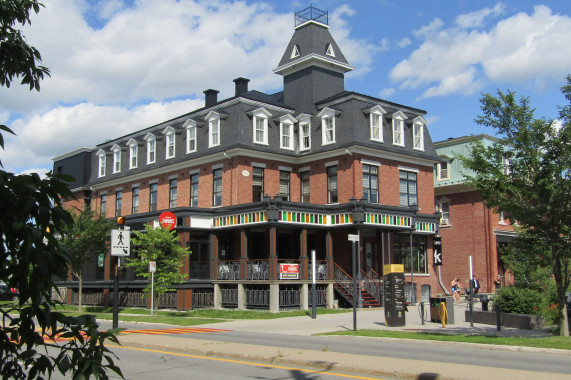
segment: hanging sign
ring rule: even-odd
[[[160,214],[159,218],[159,222],[160,226],[164,228],[168,228],[170,230],[174,229],[176,226],[176,217],[173,212],[168,211]]]

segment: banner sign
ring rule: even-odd
[[[299,264],[280,264],[280,279],[299,279]]]

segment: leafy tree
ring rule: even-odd
[[[188,250],[180,245],[180,241],[175,232],[171,231],[167,228],[153,228],[153,226],[145,225],[145,231],[138,232],[134,232],[135,236],[131,241],[131,247],[137,257],[132,258],[128,258],[126,266],[134,269],[135,273],[141,277],[151,280],[151,273],[149,273],[149,262],[153,261],[156,262],[156,271],[154,274],[154,294],[151,294],[151,282],[145,287],[144,291],[151,297],[174,290],[172,286],[181,282],[186,278],[185,274],[180,273],[183,262],[189,253]]]
[[[26,42],[25,38],[17,27],[18,24],[25,25],[30,23],[30,12],[38,13],[43,4],[35,0],[3,0],[0,7],[0,85],[9,87],[14,78],[21,77],[21,84],[28,84],[30,89],[40,90],[40,82],[45,76],[49,76],[49,69],[43,66],[37,66],[35,62],[41,62],[41,56],[39,51],[35,47],[31,46]]]
[[[78,278],[79,286],[79,294],[78,311],[82,312],[82,291],[83,271],[84,265],[94,258],[100,253],[106,252],[111,229],[112,229],[115,223],[113,221],[103,218],[89,207],[78,213],[72,212],[74,223],[64,227],[61,238],[61,243],[68,251],[70,257],[72,273]]]
[[[480,191],[486,204],[492,208],[503,211],[520,225],[518,236],[541,247],[540,257],[536,257],[539,263],[549,263],[557,289],[560,335],[569,336],[569,326],[567,318],[565,293],[570,284],[571,254],[571,129],[569,125],[571,121],[571,76],[567,76],[567,86],[562,87],[562,92],[570,104],[560,108],[560,128],[555,121],[535,117],[533,109],[528,98],[523,97],[517,100],[515,93],[498,91],[497,97],[485,93],[481,101],[481,107],[483,114],[475,120],[478,124],[494,128],[500,140],[488,148],[480,144],[475,144],[470,157],[462,159],[465,166],[473,170],[474,174],[467,176],[471,184]],[[531,255],[538,255],[537,250],[526,250]]]
[[[64,375],[70,375],[75,379],[94,377],[107,379],[107,369],[111,370],[122,376],[121,371],[113,362],[114,355],[105,347],[106,339],[118,343],[113,331],[99,332],[94,316],[68,317],[52,309],[57,305],[52,298],[52,292],[57,290],[53,278],[65,278],[70,259],[57,238],[68,224],[73,223],[71,215],[63,208],[61,200],[73,197],[65,181],[70,181],[70,177],[49,174],[43,180],[37,174],[17,175],[0,169],[0,279],[10,287],[18,288],[20,295],[18,305],[0,308],[0,374],[1,378],[32,379],[50,377],[56,369]],[[8,87],[14,77],[22,76],[22,83],[39,90],[39,82],[48,71],[42,67],[36,67],[36,61],[41,58],[37,50],[27,45],[21,33],[14,29],[14,25],[29,23],[29,13],[32,8],[37,13],[40,5],[37,1],[15,0],[2,0],[0,7],[0,85]],[[0,131],[14,134],[8,127],[0,124]],[[52,339],[60,335],[69,339],[58,343]],[[4,147],[3,136],[0,132],[0,148]]]

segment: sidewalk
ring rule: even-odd
[[[269,345],[255,345],[203,339],[189,339],[174,335],[127,335],[120,337],[121,345],[128,347],[141,347],[169,351],[173,350],[206,357],[217,356],[269,363],[275,365],[296,367],[301,366],[319,369],[325,369],[330,372],[342,371],[372,375],[423,379],[488,379],[492,378],[529,379],[570,379],[569,375],[537,372],[448,363],[444,364],[434,361],[411,360],[362,355],[347,354],[322,350],[291,349]],[[423,326],[417,307],[410,307],[406,315],[406,325],[401,327],[389,327],[385,325],[383,308],[363,309],[357,311],[357,329],[373,329],[432,332],[437,333],[491,335],[519,337],[542,337],[551,336],[547,332],[506,328],[496,331],[496,326],[477,324],[471,327],[469,322],[464,322],[465,304],[455,305],[455,324],[444,327],[439,323],[426,322]],[[315,320],[306,316],[282,318],[267,320],[239,320],[199,326],[205,328],[226,329],[236,331],[305,336],[341,330],[353,330],[353,313],[318,315]],[[484,345],[487,349],[526,350],[528,348]],[[424,342],[418,344],[431,344]]]

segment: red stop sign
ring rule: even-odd
[[[159,222],[160,226],[164,228],[168,228],[170,230],[174,229],[176,226],[176,217],[173,212],[168,211],[160,214],[159,218]]]

